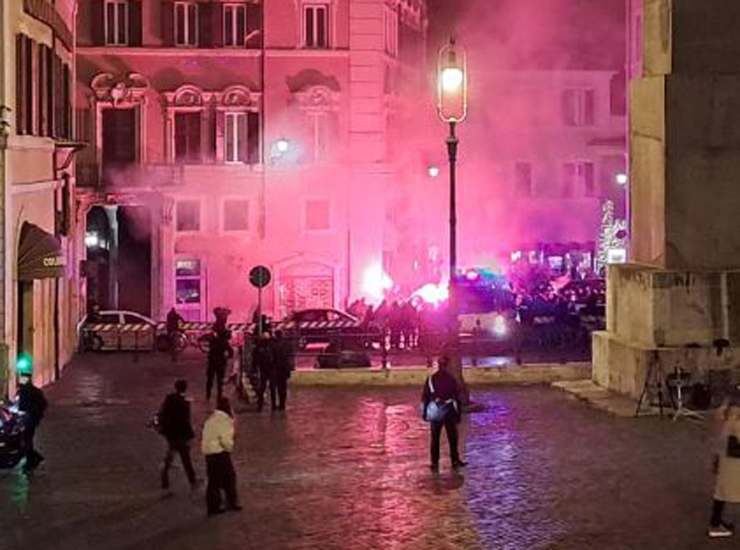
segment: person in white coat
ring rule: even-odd
[[[708,530],[708,537],[728,537],[733,535],[734,529],[732,525],[724,521],[722,516],[726,503],[740,503],[740,399],[736,395],[729,403],[720,409],[721,421],[721,430],[714,465],[716,476],[716,481],[710,526]]]
[[[238,502],[236,487],[236,476],[231,457],[234,445],[234,422],[231,407],[227,398],[222,397],[218,399],[217,407],[205,422],[202,437],[202,451],[206,458],[207,480],[206,496],[207,512],[209,516],[222,513],[227,509],[238,511],[242,509]],[[221,508],[221,490],[225,493],[227,508]]]

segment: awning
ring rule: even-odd
[[[29,281],[36,279],[64,277],[66,260],[62,250],[60,241],[56,237],[33,224],[26,222],[22,225],[18,254],[18,279],[22,281]]]

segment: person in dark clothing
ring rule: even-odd
[[[173,306],[166,316],[166,329],[172,360],[175,361],[177,357],[177,336],[180,331],[180,323],[184,323],[184,320]]]
[[[178,454],[192,489],[197,488],[197,481],[190,454],[190,443],[195,435],[192,427],[190,403],[185,395],[187,390],[187,380],[177,380],[174,386],[176,391],[166,396],[158,414],[160,431],[167,441],[168,447],[164,459],[163,468],[161,474],[161,485],[164,490],[169,489],[169,470],[176,454]]]
[[[19,376],[19,386],[17,394],[18,409],[25,413],[25,428],[24,435],[25,457],[24,472],[28,473],[34,470],[45,458],[34,448],[34,439],[36,431],[44,415],[48,404],[43,391],[34,385],[30,374],[24,374]]]
[[[273,411],[277,409],[277,403],[275,399],[275,392],[277,384],[275,360],[275,347],[269,332],[265,332],[255,341],[254,356],[254,363],[259,373],[259,382],[257,390],[257,410],[261,411],[264,405],[264,395],[268,385],[270,385],[271,403]]]
[[[277,389],[278,399],[277,410],[285,410],[287,397],[287,387],[288,381],[294,368],[294,358],[293,347],[291,341],[283,336],[283,332],[279,330],[275,332],[275,337],[273,345],[274,375],[275,385],[271,384],[270,390],[271,394],[271,403],[275,404],[275,389]]]
[[[208,336],[207,380],[206,389],[206,401],[210,400],[213,384],[215,379],[217,390],[217,399],[222,396],[224,379],[228,360],[232,358],[234,353],[233,349],[230,344],[231,332],[225,329],[219,330],[214,329]]]
[[[422,405],[423,417],[426,421],[429,402],[435,401],[440,405],[446,405],[447,412],[441,420],[430,421],[431,435],[431,461],[430,468],[436,473],[439,469],[440,443],[442,428],[446,430],[450,453],[451,464],[456,470],[467,465],[459,458],[458,449],[458,433],[457,426],[461,417],[459,385],[453,375],[448,372],[450,361],[448,357],[444,356],[439,359],[439,370],[427,378],[422,394]]]

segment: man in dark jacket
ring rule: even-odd
[[[28,473],[34,470],[45,458],[34,448],[34,439],[35,433],[42,419],[47,407],[47,401],[42,390],[34,385],[30,373],[19,375],[19,386],[17,394],[18,409],[25,413],[25,427],[24,436],[25,454],[26,460],[24,466],[24,471]]]
[[[460,420],[460,388],[455,378],[448,370],[450,363],[449,357],[443,356],[439,360],[439,370],[426,379],[422,395],[422,401],[423,419],[427,420],[428,405],[433,401],[439,406],[445,408],[447,412],[442,419],[429,419],[431,431],[431,461],[430,468],[436,473],[439,469],[440,441],[442,428],[446,430],[450,453],[451,465],[456,469],[466,466],[466,463],[460,460],[458,450],[458,436],[457,425]]]
[[[276,383],[275,350],[274,344],[269,332],[266,332],[256,339],[254,350],[254,363],[259,373],[259,382],[257,390],[257,407],[258,411],[262,410],[264,403],[264,395],[269,382],[270,388],[272,409],[276,411],[277,405],[275,398]]]
[[[233,349],[230,344],[231,332],[225,329],[214,329],[208,337],[209,347],[208,351],[207,368],[206,401],[209,401],[212,391],[213,384],[215,379],[217,386],[217,401],[222,396],[224,379],[228,360],[232,358],[234,354]]]
[[[167,395],[160,409],[158,416],[159,420],[160,432],[167,440],[168,447],[165,455],[161,478],[162,489],[169,490],[169,470],[176,454],[179,455],[182,464],[192,488],[197,487],[197,481],[191,459],[190,452],[190,442],[195,436],[192,426],[190,404],[185,395],[187,390],[187,380],[177,380],[174,385],[175,392]]]
[[[292,372],[294,368],[294,358],[293,347],[291,341],[285,338],[281,330],[275,331],[275,337],[273,345],[274,363],[274,376],[275,384],[271,384],[271,403],[275,404],[275,388],[277,391],[278,403],[277,410],[285,410],[287,395],[287,384]]]

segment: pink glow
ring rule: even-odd
[[[373,265],[365,270],[363,278],[363,292],[366,298],[371,302],[378,303],[384,299],[385,293],[393,288],[393,281],[383,270],[379,265]]]
[[[423,286],[412,294],[414,297],[418,297],[426,303],[436,306],[438,306],[449,298],[449,293],[448,285],[445,283],[436,284],[430,283]]]

